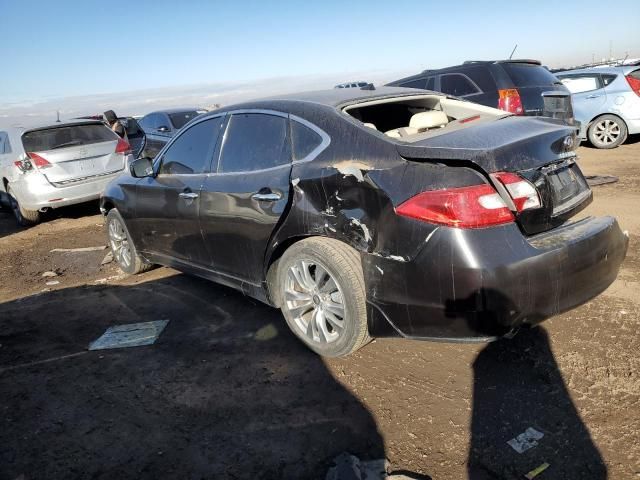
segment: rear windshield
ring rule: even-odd
[[[501,65],[510,77],[516,87],[543,86],[556,85],[560,83],[554,75],[542,66],[532,64],[516,63],[503,63]]]
[[[183,127],[187,123],[191,120],[200,114],[196,111],[188,111],[184,112],[169,114],[170,120],[172,124],[175,129],[179,129]]]
[[[117,140],[116,135],[103,124],[79,125],[56,127],[28,132],[22,135],[22,141],[26,152],[37,152],[98,143]]]

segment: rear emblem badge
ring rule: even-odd
[[[563,144],[566,149],[571,149],[573,146],[573,138],[570,136],[564,137]]]

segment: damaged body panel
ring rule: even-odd
[[[111,184],[101,201],[104,213],[117,207],[143,260],[168,265],[240,289],[246,294],[284,310],[303,311],[302,298],[313,298],[307,319],[297,315],[298,335],[316,350],[312,342],[331,343],[343,332],[351,298],[359,292],[347,292],[329,260],[301,273],[289,257],[293,246],[312,238],[326,239],[357,254],[361,268],[368,334],[442,340],[484,340],[508,334],[524,324],[534,324],[591,299],[614,281],[629,242],[612,217],[571,220],[591,201],[591,193],[575,160],[575,129],[557,121],[534,118],[520,118],[444,96],[419,94],[407,89],[385,88],[366,91],[334,90],[252,102],[215,111],[192,122],[156,156],[152,172],[139,178],[125,177]],[[172,174],[162,169],[181,138],[198,125],[218,118],[205,149],[207,163],[197,172]],[[296,285],[317,282],[325,269],[338,286],[330,299],[323,289],[291,290]],[[332,317],[338,303],[343,309],[342,317]],[[153,188],[158,197],[148,198],[148,189]],[[287,273],[280,264],[292,265]],[[251,131],[254,120],[262,123]]]

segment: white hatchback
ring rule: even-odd
[[[36,127],[16,127],[0,130],[0,196],[11,208],[18,222],[23,225],[30,225],[39,222],[41,212],[54,208],[98,199],[107,183],[123,171],[132,157],[130,144],[113,132],[103,122],[82,120],[41,125]]]

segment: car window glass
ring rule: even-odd
[[[603,86],[607,86],[613,82],[617,77],[617,75],[613,74],[604,74],[600,77],[602,77]]]
[[[35,130],[27,132],[22,135],[22,142],[26,152],[40,152],[80,146],[106,142],[116,142],[118,138],[111,130],[102,123],[96,124],[89,124],[67,125]]]
[[[155,129],[159,129],[161,127],[165,127],[170,128],[170,124],[166,115],[164,114],[156,114],[154,118],[154,127]]]
[[[248,113],[249,114],[235,114],[230,118],[227,128],[219,166],[219,172],[241,172],[257,170],[273,167],[289,163],[290,155],[286,140],[287,118],[273,115]]]
[[[435,76],[429,76],[431,77],[427,77],[426,89],[431,91],[435,90]]]
[[[5,133],[4,144],[4,153],[7,154],[12,153],[11,145],[9,139],[7,135]]]
[[[412,88],[424,89],[426,85],[426,80],[425,78],[421,78],[419,79],[415,79],[404,83],[400,85],[401,87]]]
[[[169,115],[170,120],[172,125],[175,129],[179,129],[183,127],[187,123],[191,120],[200,114],[196,111],[184,111],[186,112],[181,112],[170,114]]]
[[[441,92],[456,96],[462,96],[472,94],[478,92],[477,88],[471,83],[471,81],[461,74],[445,74],[447,75],[442,75],[440,80],[441,84],[440,92]]]
[[[162,157],[159,174],[195,174],[202,173],[208,169],[210,161],[220,129],[222,123],[223,117],[218,117],[195,124],[185,131],[171,144]]]
[[[555,85],[558,83],[558,79],[549,71],[545,68],[539,65],[527,63],[502,63],[501,65],[504,70],[509,76],[516,87],[545,86]]]
[[[566,86],[571,93],[576,94],[596,90],[602,87],[599,75],[578,75],[574,76],[561,76],[560,79],[562,83]]]
[[[293,156],[294,160],[300,160],[306,157],[316,148],[321,144],[322,140],[321,136],[310,128],[297,121],[293,120],[291,122],[291,127],[293,151]]]

